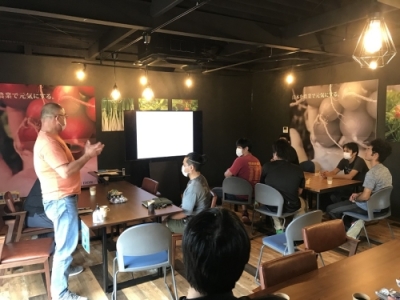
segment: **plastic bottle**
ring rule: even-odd
[[[100,209],[98,204],[97,203],[95,210],[94,210],[92,215],[93,219],[93,223],[95,224],[103,222],[101,221],[102,217]]]

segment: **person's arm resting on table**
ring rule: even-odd
[[[354,169],[352,169],[349,174],[341,174],[333,175],[333,178],[342,179],[348,179],[352,180],[358,173],[358,171]]]

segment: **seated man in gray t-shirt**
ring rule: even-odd
[[[200,172],[200,166],[205,163],[205,157],[195,153],[190,153],[183,159],[182,171],[183,175],[189,177],[190,179],[183,194],[181,207],[184,211],[172,215],[167,218],[165,222],[171,232],[178,233],[183,233],[185,227],[190,217],[195,215],[211,206],[211,196],[209,187],[206,179]]]
[[[348,200],[333,204],[327,207],[327,213],[333,218],[341,218],[344,211],[345,212],[354,212],[367,215],[367,202],[370,198],[372,194],[386,187],[392,186],[392,177],[390,171],[382,163],[391,153],[392,149],[389,143],[381,139],[376,139],[370,143],[370,146],[366,148],[365,160],[370,161],[371,165],[371,169],[366,174],[363,186],[364,188],[362,192],[358,193],[353,193]],[[358,221],[358,227],[362,228],[363,220]]]

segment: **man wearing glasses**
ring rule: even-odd
[[[67,122],[67,116],[64,109],[58,104],[54,103],[48,103],[43,106],[41,113],[41,128],[34,146],[34,165],[35,171],[40,181],[43,200],[44,209],[47,216],[53,223],[56,248],[54,254],[51,281],[51,292],[53,300],[86,300],[87,298],[78,296],[68,290],[68,278],[69,274],[68,269],[72,260],[72,254],[77,245],[78,239],[78,225],[77,196],[80,192],[81,186],[80,169],[92,158],[98,155],[102,152],[104,145],[100,143],[91,145],[88,140],[85,146],[85,154],[75,161],[71,152],[64,141],[59,136],[60,132],[65,129]]]
[[[327,207],[327,213],[333,218],[337,219],[342,217],[343,212],[353,212],[367,215],[368,213],[367,202],[370,198],[372,194],[386,187],[392,186],[392,176],[387,167],[382,164],[392,151],[391,145],[387,142],[381,139],[376,139],[371,142],[369,147],[367,147],[365,155],[365,160],[371,162],[371,169],[366,173],[363,185],[364,188],[362,192],[358,193],[353,193],[348,200],[333,204]],[[364,220],[359,220],[354,222],[350,229],[348,230],[347,235],[356,239],[364,225]]]

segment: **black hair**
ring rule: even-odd
[[[248,147],[248,151],[251,152],[252,146],[251,141],[246,138],[239,138],[236,142],[236,147],[240,146],[241,147],[244,149],[244,148]]]
[[[272,149],[273,153],[276,153],[277,157],[284,160],[288,160],[289,158],[289,148],[291,147],[288,142],[282,139],[279,139],[272,145]]]
[[[191,152],[185,156],[187,159],[187,164],[189,165],[193,165],[195,170],[198,171],[200,171],[202,165],[206,163],[207,160],[206,155],[201,155],[195,152]]]
[[[50,103],[46,103],[42,108],[41,113],[41,119],[42,119],[49,116],[54,116],[58,114],[63,108],[59,104],[52,102],[48,102]]]
[[[391,145],[387,142],[380,138],[379,138],[370,142],[370,146],[372,147],[372,153],[377,153],[379,154],[378,161],[381,163],[383,163],[386,159],[392,152],[392,148]]]
[[[357,153],[358,156],[359,152],[359,148],[357,143],[353,142],[348,142],[350,143],[347,143],[343,145],[343,149],[346,148],[350,150],[354,153]]]
[[[202,294],[210,295],[229,292],[234,288],[235,284],[239,279],[249,259],[250,253],[250,241],[243,224],[236,214],[229,210],[222,208],[211,208],[203,211],[192,217],[185,229],[182,242],[183,262],[184,262],[186,278],[192,288]]]
[[[291,142],[290,135],[287,133],[283,133],[279,135],[279,139],[286,139],[286,141],[290,143]]]

